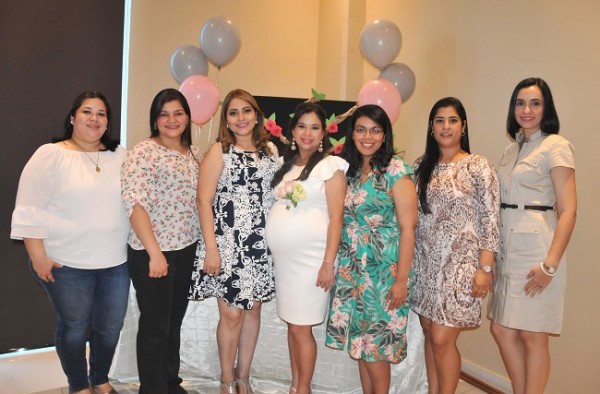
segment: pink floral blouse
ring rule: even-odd
[[[149,215],[154,233],[162,251],[168,251],[179,250],[197,241],[200,235],[196,201],[196,190],[198,170],[201,154],[197,147],[192,145],[187,155],[165,148],[150,138],[139,142],[128,154],[121,171],[121,191],[127,214],[131,216],[134,206],[139,203]],[[132,228],[128,238],[129,245],[136,250],[145,249]]]

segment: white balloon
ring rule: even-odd
[[[361,33],[360,42],[360,50],[364,57],[374,66],[379,69],[382,69],[394,61],[400,50],[402,43],[402,37],[399,28],[391,21],[382,19],[373,21],[364,27]]]
[[[240,48],[241,41],[240,36],[237,30],[233,25],[231,21],[224,17],[218,16],[210,19],[205,23],[200,33],[200,47],[210,62],[219,68],[229,63],[237,54]]]
[[[387,66],[380,72],[379,77],[380,79],[384,79],[392,82],[401,95],[402,101],[404,103],[411,97],[415,89],[416,84],[415,75],[411,68],[407,65],[402,63],[392,63]]]

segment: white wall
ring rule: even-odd
[[[309,97],[311,88],[322,89],[317,82],[329,89],[328,99],[354,100],[361,83],[377,76],[379,71],[359,59],[357,35],[366,23],[379,18],[391,19],[403,33],[403,46],[396,61],[407,63],[416,73],[417,85],[414,95],[404,106],[395,127],[396,146],[406,152],[406,158],[412,161],[423,151],[428,112],[438,98],[451,95],[459,97],[465,105],[469,116],[472,150],[497,162],[508,140],[504,132],[509,96],[517,82],[528,76],[541,76],[551,85],[562,126],[561,133],[575,144],[579,201],[579,219],[569,248],[570,264],[564,329],[561,337],[551,339],[552,369],[547,393],[588,392],[595,386],[594,374],[600,362],[600,341],[596,332],[600,323],[597,280],[600,270],[594,247],[600,244],[599,232],[594,225],[600,215],[600,211],[593,198],[600,194],[595,150],[600,144],[599,133],[593,129],[600,85],[599,25],[600,3],[595,0],[580,0],[576,2],[459,0],[450,2],[434,0],[336,0],[340,14],[331,5],[331,0],[252,0],[172,0],[133,0],[128,120],[129,146],[148,135],[148,109],[153,96],[163,87],[178,87],[169,72],[169,58],[175,48],[184,44],[197,44],[200,27],[210,17],[224,15],[231,19],[241,32],[242,46],[238,57],[218,73],[212,65],[209,77],[217,82],[222,96],[233,88],[242,87],[257,95]],[[465,364],[479,372],[506,375],[485,320],[482,329],[461,334],[460,345]],[[326,56],[343,56],[345,62],[336,62]],[[339,15],[352,15],[345,25],[339,19]],[[326,40],[333,40],[339,45],[329,50]],[[346,44],[338,34],[347,34]]]

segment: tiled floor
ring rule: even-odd
[[[54,351],[39,351],[24,357],[9,355],[0,355],[0,394],[68,394],[68,389],[64,387],[65,379]],[[183,385],[192,394],[219,394],[219,388],[218,383],[214,382],[193,383]],[[484,394],[485,392],[461,380],[455,394]],[[113,387],[122,394],[138,394],[137,385],[116,382]],[[268,394],[287,394],[287,390],[280,390],[276,393],[271,389]],[[259,385],[254,389],[257,394],[267,392],[261,390]]]
[[[219,389],[214,385],[206,385],[196,385],[186,386],[186,388],[190,394],[219,394]],[[474,387],[461,380],[455,394],[485,394],[486,392]],[[121,384],[114,383],[114,387],[121,394],[134,394],[138,392],[137,387],[133,385]],[[63,388],[61,389],[53,389],[34,393],[37,394],[68,394],[68,388]],[[255,390],[257,394],[261,392]]]

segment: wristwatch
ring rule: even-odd
[[[480,269],[485,272],[488,273],[492,272],[492,266],[490,265],[481,265],[481,263],[478,267],[478,269]]]
[[[549,274],[552,275],[556,273],[556,269],[555,267],[546,265],[545,262],[542,262],[544,270]]]

